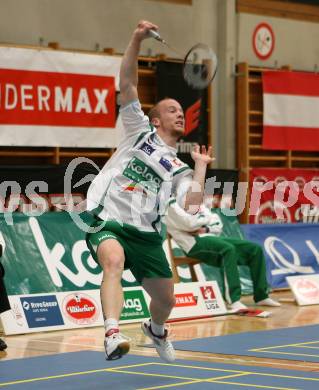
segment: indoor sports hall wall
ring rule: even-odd
[[[1,0],[0,25],[0,41],[19,44],[39,44],[39,38],[43,38],[43,44],[47,45],[48,41],[57,41],[65,48],[94,50],[97,42],[102,47],[112,47],[121,54],[125,49],[129,38],[138,21],[142,19],[150,20],[160,26],[163,36],[169,40],[171,45],[184,52],[191,46],[200,41],[215,46],[216,38],[216,24],[218,0],[194,0],[192,5],[177,4],[155,0],[27,0]],[[148,54],[150,48],[154,54],[168,51],[150,38],[143,46],[142,54]]]
[[[238,15],[238,62],[246,62],[251,65],[271,67],[289,65],[294,69],[308,71],[316,71],[315,65],[319,71],[319,23],[310,22],[286,19],[242,13]],[[275,48],[270,58],[262,61],[254,53],[252,46],[252,35],[255,28],[260,22],[267,22],[272,28],[275,35]]]

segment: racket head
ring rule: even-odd
[[[191,48],[186,55],[184,59],[183,68],[183,75],[184,79],[189,86],[194,89],[203,89],[207,87],[213,80],[217,72],[218,64],[218,60],[216,55],[214,51],[206,44],[198,43]]]

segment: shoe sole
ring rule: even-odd
[[[129,352],[130,346],[129,342],[125,341],[123,342],[117,346],[117,347],[110,355],[106,355],[106,360],[116,360],[121,358],[121,357]]]

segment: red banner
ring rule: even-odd
[[[319,223],[319,170],[293,169],[281,169],[255,168],[250,171],[250,188],[249,223],[289,223],[293,222],[312,223]]]
[[[106,76],[53,72],[7,69],[0,69],[0,125],[35,125],[97,127],[115,127],[115,78]]]
[[[263,124],[264,128],[263,139],[263,148],[267,149],[284,150],[300,150],[319,151],[319,74],[315,73],[294,72],[288,71],[268,71],[263,73],[263,103],[264,109]]]

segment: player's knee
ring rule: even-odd
[[[171,309],[175,306],[176,300],[174,294],[162,294],[152,298],[152,299],[158,303],[156,304],[164,309],[166,309],[173,310]]]
[[[176,304],[176,299],[174,294],[171,298],[170,303],[170,308],[173,309]]]
[[[224,254],[223,252],[224,256],[226,254],[231,255],[235,254],[236,250],[234,245],[227,243],[225,243],[223,250]]]
[[[252,251],[256,253],[257,255],[261,256],[263,255],[263,251],[262,247],[258,244],[254,243],[252,243]]]
[[[176,299],[174,294],[167,296],[165,302],[164,302],[167,308],[170,308],[168,309],[172,310],[176,303]]]
[[[117,273],[122,272],[124,268],[124,260],[123,256],[120,255],[115,253],[112,253],[107,256],[100,259],[100,263],[103,269],[104,270],[108,272]]]

